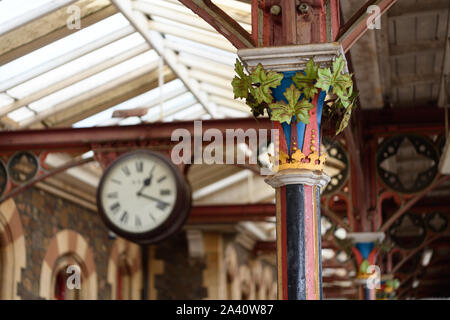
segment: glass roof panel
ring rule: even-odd
[[[59,91],[35,102],[30,104],[30,108],[39,112],[49,108],[55,105],[93,89],[115,79],[119,78],[127,73],[138,69],[149,64],[150,63],[157,60],[157,54],[153,51],[149,51],[106,70]]]
[[[216,48],[203,44],[197,42],[171,35],[166,35],[165,38],[173,44],[178,46],[175,50],[200,55],[209,59],[222,63],[230,65],[234,65],[237,54],[233,52],[226,51],[218,48]]]
[[[70,52],[81,48],[88,43],[101,38],[105,35],[129,25],[128,20],[121,14],[119,13],[104,19],[90,26],[52,43],[4,65],[0,67],[0,84],[6,82],[13,77],[18,75],[42,64],[69,53]]]
[[[6,94],[2,93],[0,93],[0,108],[13,102],[14,101],[13,98],[12,98]]]
[[[131,109],[139,107],[143,107],[148,105],[153,102],[157,99],[159,99],[159,88],[154,89],[133,98],[108,109],[73,124],[73,127],[79,128],[82,127],[88,127],[97,126],[107,121],[109,122],[112,117],[113,112],[116,110],[120,110]],[[163,92],[169,92],[180,88],[184,86],[182,82],[178,79],[165,84],[164,84],[163,88]]]
[[[8,114],[8,117],[17,122],[24,120],[31,117],[35,115],[35,113],[26,107],[22,107]]]
[[[34,1],[26,0],[2,0],[0,3],[0,24],[5,22],[10,21],[35,9],[54,0],[32,0]]]
[[[80,72],[87,70],[130,49],[145,42],[143,38],[139,33],[133,33],[133,34],[112,43],[85,55],[37,77],[13,88],[7,91],[8,93],[15,97],[20,99],[28,95],[45,88],[57,82],[75,75]]]

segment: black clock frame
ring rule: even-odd
[[[121,237],[140,244],[153,244],[163,240],[180,230],[185,223],[189,216],[192,200],[191,188],[178,168],[165,156],[159,153],[149,150],[136,150],[124,154],[115,159],[108,167],[103,174],[98,187],[96,196],[98,211],[103,221],[109,229]],[[112,169],[124,161],[142,154],[158,158],[166,164],[172,172],[176,181],[176,185],[177,195],[175,204],[167,219],[161,225],[150,231],[139,233],[129,232],[121,229],[111,222],[104,210],[101,196],[105,180]]]
[[[6,192],[6,191],[8,188],[9,174],[6,166],[2,159],[0,159],[0,174],[2,177],[3,175],[4,181],[3,185],[0,185],[0,199],[2,199],[2,198]]]

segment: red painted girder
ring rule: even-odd
[[[432,184],[409,200],[390,217],[379,229],[379,231],[386,232],[391,225],[397,220],[405,213],[417,202],[430,192],[449,179],[450,179],[450,176],[441,176],[439,175]]]
[[[193,138],[194,132],[194,121],[177,121],[175,122],[163,122],[148,124],[128,126],[113,126],[82,128],[56,128],[32,130],[4,131],[0,132],[0,148],[1,152],[6,153],[18,150],[43,150],[62,151],[78,149],[85,149],[90,150],[92,144],[115,143],[119,142],[161,140],[165,143],[171,139],[172,132],[177,129],[187,129]],[[234,118],[232,119],[223,119],[202,121],[202,128],[203,132],[210,128],[220,129],[223,133],[227,129],[268,129],[268,135],[270,135],[271,123],[269,119],[262,118],[257,121],[253,118]]]
[[[188,222],[188,224],[205,224],[228,223],[234,223],[242,221],[263,221],[270,217],[275,217],[275,205],[271,204],[244,204],[242,205],[197,205],[192,208]]]
[[[342,45],[344,52],[347,52],[360,37],[368,30],[367,23],[368,19],[372,16],[372,13],[367,13],[367,8],[372,5],[377,5],[380,9],[380,16],[386,12],[389,8],[397,2],[397,0],[369,0],[354,15],[342,26],[338,36],[338,40]]]
[[[388,109],[367,110],[363,110],[363,122],[364,134],[383,135],[392,135],[393,133],[420,132],[423,134],[428,133],[443,133],[445,126],[445,111],[441,108],[430,106],[426,106],[422,107],[406,108],[396,107]]]
[[[234,20],[218,7],[209,0],[178,0],[209,24],[234,45],[237,49],[250,48],[256,47],[251,35]]]

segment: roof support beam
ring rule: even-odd
[[[386,232],[392,224],[411,208],[412,206],[430,192],[446,181],[450,179],[450,176],[438,176],[434,182],[424,190],[409,200],[392,215],[379,229],[379,231]]]
[[[9,20],[1,24],[0,25],[0,36],[7,33],[12,31],[22,26],[42,17],[52,12],[69,5],[77,1],[78,0],[62,0],[58,1],[52,1],[27,12],[11,21]]]
[[[400,77],[393,77],[391,81],[392,82],[392,86],[393,88],[404,87],[408,87],[416,85],[428,84],[433,83],[439,81],[439,74],[414,74],[412,75],[403,75]]]
[[[38,76],[44,73],[52,70],[62,65],[105,46],[113,42],[123,38],[133,33],[134,29],[130,26],[128,26],[110,33],[99,40],[95,40],[68,53],[59,56],[45,63],[37,65],[37,66],[23,73],[12,77],[0,84],[0,92],[4,92],[11,88],[21,84]]]
[[[197,14],[233,44],[237,49],[250,48],[256,47],[251,35],[233,19],[222,10],[209,0],[180,0],[180,2]]]
[[[149,30],[157,31],[162,34],[167,34],[192,41],[196,42],[226,51],[231,52],[236,52],[235,48],[229,43],[223,40],[220,35],[212,32],[204,31],[198,29],[198,32],[187,31],[180,28],[176,26],[163,23],[159,21],[151,21],[151,20],[147,22]]]
[[[215,106],[208,101],[207,94],[198,89],[198,82],[188,77],[188,69],[183,65],[179,64],[177,60],[177,56],[173,50],[164,48],[164,38],[160,33],[148,30],[147,23],[148,25],[148,20],[142,12],[133,11],[130,0],[111,0],[115,5],[130,22],[133,26],[143,37],[147,42],[158,54],[172,70],[184,84],[206,111],[214,118],[215,112]]]
[[[1,108],[0,111],[0,117],[42,98],[67,87],[79,81],[81,81],[87,78],[134,57],[148,50],[148,44],[143,43],[101,63],[85,69],[74,75],[56,82],[56,83],[50,85],[44,89],[42,89],[10,104]]]
[[[96,96],[76,106],[76,108],[71,108],[50,117],[46,119],[46,124],[50,123],[51,126],[56,126],[60,127],[67,126],[71,126],[72,124],[115,106],[158,87],[158,76],[159,72],[158,70],[154,70],[130,81],[125,84]],[[166,83],[175,80],[175,76],[169,68],[165,67],[163,72],[164,74],[164,82]]]
[[[76,105],[91,98],[113,89],[119,86],[123,85],[132,80],[144,74],[156,69],[158,65],[157,61],[140,68],[139,68],[128,73],[103,85],[83,93],[75,97],[60,103],[50,108],[43,111],[32,117],[19,122],[19,126],[22,128],[28,127],[36,123],[44,120],[49,117],[53,116],[54,114],[75,106]]]
[[[388,18],[393,20],[405,18],[409,18],[413,17],[419,19],[425,16],[431,15],[435,15],[439,14],[448,9],[448,0],[442,0],[440,1],[434,1],[430,4],[431,1],[418,1],[412,5],[408,6],[404,6],[392,9],[390,13]]]
[[[65,23],[64,25],[54,29],[27,42],[20,44],[14,48],[1,54],[0,57],[0,65],[3,65],[51,43],[67,36],[78,31],[77,29],[68,29]],[[81,18],[81,24],[83,28],[85,28],[98,22],[118,12],[113,5],[108,5],[108,6],[92,13],[86,15]],[[16,30],[16,32],[25,32],[21,30]],[[45,19],[49,19],[52,17],[48,17]],[[31,28],[32,26],[26,27]]]
[[[275,205],[271,204],[246,204],[244,205],[199,205],[193,206],[191,213],[187,223],[192,224],[226,223],[235,223],[245,221],[262,221],[275,216]]]
[[[110,126],[83,128],[53,128],[42,130],[30,130],[0,131],[0,150],[5,153],[17,150],[40,150],[42,149],[65,152],[77,149],[89,151],[92,144],[97,144],[113,142],[123,142],[141,140],[159,140],[170,141],[172,133],[175,129],[184,128],[188,130],[193,137],[194,133],[194,121],[179,121],[177,122],[165,122],[131,126]],[[239,118],[237,119],[230,119],[210,120],[202,122],[202,129],[205,131],[211,128],[216,128],[225,133],[225,129],[243,129],[244,131],[248,129],[267,129],[270,135],[271,124],[268,118],[262,118],[256,121],[252,118]]]
[[[368,0],[349,20],[341,29],[338,36],[339,41],[342,45],[344,52],[347,52],[353,45],[368,29],[368,21],[371,16],[367,11],[368,7],[372,5],[377,5],[380,9],[380,16],[386,12],[389,8],[397,2],[397,0]]]
[[[439,51],[445,48],[445,41],[441,40],[425,40],[407,44],[393,45],[389,45],[390,58],[397,57],[403,57],[418,54],[431,53],[435,53],[438,49]]]

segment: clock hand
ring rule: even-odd
[[[143,189],[151,184],[153,176],[153,172],[155,168],[155,166],[154,164],[150,172],[150,176],[144,180],[143,185],[139,190],[137,193],[138,197],[139,196]]]
[[[151,184],[153,176],[153,172],[155,168],[155,166],[154,164],[150,172],[150,176],[146,179],[144,181],[144,186],[147,186]]]
[[[156,201],[163,204],[167,206],[170,204],[164,201],[148,195],[144,194],[143,194],[140,192],[138,192],[137,196],[141,196],[150,200]]]

